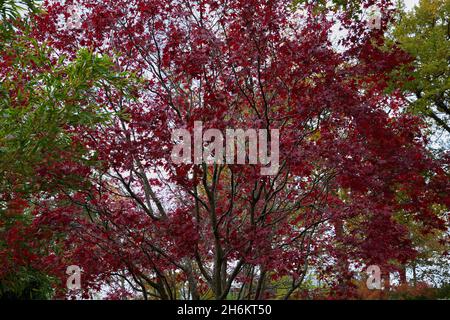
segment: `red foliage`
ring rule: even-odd
[[[415,256],[406,227],[393,218],[398,212],[423,222],[425,228],[445,228],[444,223],[432,212],[431,205],[437,203],[449,206],[449,184],[439,160],[434,159],[425,148],[426,140],[420,132],[424,125],[419,118],[402,112],[405,102],[398,93],[386,94],[390,71],[410,59],[399,50],[383,51],[383,30],[369,30],[364,22],[350,20],[345,14],[332,16],[349,31],[341,42],[342,50],[337,50],[329,40],[333,23],[325,14],[317,14],[309,5],[294,15],[290,10],[290,0],[202,0],[196,1],[126,0],[102,1],[82,0],[82,29],[70,29],[58,26],[58,18],[72,1],[46,3],[47,14],[37,17],[36,37],[69,55],[84,46],[113,55],[120,53],[116,66],[146,78],[136,101],[99,91],[98,103],[112,110],[124,112],[127,116],[117,115],[112,125],[100,125],[95,130],[78,129],[77,140],[97,153],[102,165],[101,170],[75,167],[48,168],[42,175],[80,172],[92,184],[75,193],[62,193],[37,205],[31,235],[46,237],[49,229],[54,242],[63,247],[62,254],[49,256],[45,267],[64,278],[63,266],[75,264],[83,268],[83,289],[97,290],[121,274],[140,291],[145,286],[161,298],[176,298],[171,281],[174,273],[181,275],[178,281],[187,281],[193,297],[211,289],[216,298],[224,297],[235,283],[246,282],[253,266],[258,277],[290,277],[295,285],[304,276],[307,266],[315,268],[343,297],[354,293],[350,263],[377,264],[389,270],[393,261],[405,263]],[[274,128],[280,130],[280,173],[276,176],[260,176],[258,166],[222,166],[176,165],[170,161],[172,129],[178,127],[192,129],[194,121],[202,121],[210,128]],[[384,28],[391,15],[387,1],[377,1],[384,12]],[[270,296],[267,292],[255,293],[260,298]],[[116,298],[128,296],[122,291]]]

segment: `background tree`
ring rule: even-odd
[[[399,45],[414,58],[413,62],[404,69],[402,74],[404,81],[403,90],[411,96],[410,111],[424,115],[441,128],[450,133],[450,32],[450,0],[421,0],[417,6],[410,12],[404,12],[400,14],[399,22],[395,27],[394,36]]]
[[[400,47],[411,55],[411,63],[405,65],[402,70],[396,72],[395,78],[400,80],[400,87],[409,100],[408,112],[421,115],[433,125],[432,142],[428,145],[432,149],[439,149],[435,156],[445,158],[448,151],[449,114],[449,61],[450,57],[449,32],[449,1],[426,1],[421,1],[409,12],[400,4],[396,22],[393,26],[393,39]],[[418,257],[411,262],[408,274],[410,279],[409,285],[423,284],[425,280],[435,286],[443,285],[446,280],[446,270],[448,263],[448,230],[440,231],[436,230],[424,233],[418,230],[415,221],[407,221],[408,226],[412,240],[419,253]],[[444,219],[448,219],[448,212],[444,209],[437,207],[436,210],[442,214]],[[405,284],[407,275],[405,267],[400,273]],[[444,167],[447,172],[449,167]]]

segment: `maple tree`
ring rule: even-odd
[[[131,72],[142,79],[132,96],[116,91],[111,83],[104,83],[95,90],[95,104],[113,116],[109,121],[71,127],[70,140],[96,156],[95,163],[67,161],[56,167],[44,163],[35,171],[42,181],[76,175],[79,180],[52,184],[50,193],[30,191],[32,222],[27,227],[10,233],[14,237],[28,236],[27,243],[39,248],[42,254],[28,257],[30,265],[60,279],[56,294],[65,294],[66,266],[77,265],[82,268],[82,295],[87,297],[105,287],[109,289],[111,298],[127,298],[139,293],[144,299],[214,298],[223,299],[229,297],[253,299],[298,297],[309,271],[314,270],[318,279],[326,283],[332,297],[352,297],[357,289],[352,281],[355,271],[375,263],[386,272],[396,271],[417,255],[407,227],[398,216],[414,220],[424,234],[446,230],[448,222],[435,207],[449,207],[448,158],[434,156],[426,149],[427,137],[421,132],[425,125],[417,116],[402,112],[407,102],[400,91],[386,93],[393,71],[411,58],[396,46],[386,51],[384,33],[393,14],[390,1],[361,1],[362,8],[377,4],[383,14],[380,29],[371,29],[364,20],[344,12],[329,14],[326,9],[316,10],[314,2],[301,2],[293,9],[291,1],[275,0],[122,1],[65,0],[44,2],[44,12],[35,16],[31,36],[50,45],[55,52],[73,58],[81,48],[112,57],[115,68],[122,72]],[[177,128],[193,129],[195,121],[203,121],[205,128],[280,129],[280,169],[275,176],[261,176],[259,165],[201,164],[175,164],[171,159],[172,131]],[[337,22],[344,30],[338,49],[329,38]],[[74,4],[79,13],[80,26],[72,27],[60,21],[72,19]]]

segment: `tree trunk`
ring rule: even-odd
[[[406,266],[402,266],[400,270],[399,269],[400,280],[400,284],[403,285],[408,285],[407,278],[406,270]]]

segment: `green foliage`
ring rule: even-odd
[[[401,14],[399,23],[395,28],[394,37],[401,47],[415,58],[411,66],[404,68],[399,75],[403,81],[403,90],[413,95],[411,107],[412,112],[425,115],[436,122],[441,127],[450,132],[450,35],[450,0],[421,0],[412,12]]]
[[[0,49],[2,49],[4,43],[11,39],[14,33],[17,28],[17,24],[23,27],[26,26],[24,17],[27,17],[32,14],[37,14],[39,11],[39,4],[40,0],[0,0]]]
[[[21,14],[28,12],[35,12],[38,10],[37,1],[33,0],[0,0],[0,17],[1,21],[6,21],[19,18]]]
[[[299,4],[305,4],[314,3],[316,9],[320,11],[321,10],[329,9],[334,11],[341,10],[347,12],[350,16],[354,16],[359,13],[360,14],[362,9],[360,1],[350,0],[312,0],[314,1],[308,0],[294,0],[293,5],[294,7]]]
[[[85,49],[80,50],[74,60],[70,61],[63,56],[56,59],[53,51],[35,40],[24,36],[17,36],[4,50],[5,55],[11,58],[10,69],[0,85],[0,176],[4,181],[6,173],[32,178],[34,165],[53,155],[57,156],[62,151],[74,151],[74,147],[71,143],[69,130],[78,127],[91,127],[99,123],[107,121],[111,115],[110,111],[98,108],[95,99],[100,89],[107,89],[129,95],[131,76],[117,71],[110,57],[95,54]]]
[[[8,275],[0,280],[0,299],[5,300],[39,300],[50,299],[53,292],[52,283],[52,279],[46,275],[40,272],[38,272],[30,268],[25,268],[23,267],[15,272]]]
[[[446,283],[439,288],[437,290],[436,298],[441,299],[450,299],[450,283]]]

